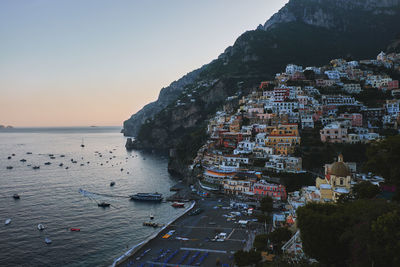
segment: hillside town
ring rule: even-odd
[[[310,133],[317,133],[320,144],[367,144],[384,140],[387,133],[398,134],[400,119],[400,93],[399,82],[393,74],[400,73],[400,54],[386,54],[382,52],[373,60],[362,60],[358,61],[339,59],[332,60],[329,65],[321,67],[306,67],[290,64],[283,73],[277,73],[274,80],[264,81],[250,94],[245,96],[237,95],[229,97],[226,105],[209,120],[207,129],[208,139],[198,152],[191,168],[201,168],[202,173],[198,175],[199,186],[206,191],[222,193],[239,202],[256,203],[266,196],[272,197],[274,204],[271,231],[283,225],[290,227],[294,236],[280,249],[295,258],[304,257],[299,232],[296,228],[296,210],[310,202],[325,203],[334,203],[351,193],[353,187],[364,180],[376,185],[382,185],[385,179],[372,173],[363,173],[357,162],[350,162],[339,152],[332,161],[319,166],[320,172],[303,168],[303,158],[297,151],[304,146],[301,138]],[[301,187],[291,192],[281,183],[279,178],[290,174],[295,180],[298,175],[309,175],[313,177],[314,184]]]

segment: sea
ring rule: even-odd
[[[126,139],[120,132],[121,127],[71,127],[69,128],[17,128],[0,130],[0,266],[110,266],[116,258],[154,233],[158,229],[142,226],[143,222],[150,220],[150,214],[154,215],[154,222],[165,224],[182,214],[183,209],[175,209],[168,203],[132,202],[128,196],[140,192],[160,192],[165,198],[172,194],[169,188],[178,182],[176,178],[170,176],[167,170],[167,156],[138,151],[126,151],[124,146]],[[104,201],[111,204],[108,208],[101,208],[96,204]],[[42,232],[37,229],[38,224],[43,224],[45,228]],[[20,199],[15,200],[12,194],[19,194]],[[79,228],[80,232],[72,232],[70,228]],[[53,242],[47,245],[44,238],[48,238]],[[11,224],[5,225],[5,219],[11,219]],[[82,195],[80,189],[88,192]],[[112,180],[116,184],[110,187]],[[32,168],[40,165],[39,169]]]

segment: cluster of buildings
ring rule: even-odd
[[[209,140],[198,152],[193,164],[202,166],[204,170],[201,179],[202,183],[209,188],[222,191],[226,194],[253,199],[268,195],[283,201],[287,198],[287,193],[282,185],[272,183],[267,174],[276,173],[302,173],[302,158],[297,156],[296,150],[301,144],[301,131],[314,129],[320,132],[320,141],[331,143],[364,143],[383,138],[379,133],[383,128],[390,128],[398,131],[400,119],[400,101],[396,97],[400,84],[383,72],[385,68],[399,68],[400,54],[386,54],[380,53],[376,60],[348,61],[341,59],[332,60],[328,66],[320,67],[304,67],[291,64],[287,66],[285,72],[276,74],[274,80],[262,82],[253,92],[240,98],[236,96],[229,97],[229,101],[237,101],[237,105],[227,105],[208,122]],[[351,190],[352,174],[356,166],[351,163],[345,163],[340,156],[338,161],[325,167],[325,177],[317,179],[316,186],[307,189],[309,199],[325,201],[334,201]],[[365,89],[385,92],[389,96],[376,106],[367,106],[358,99]]]

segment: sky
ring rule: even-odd
[[[124,1],[120,0],[1,0],[0,5],[0,125],[11,125],[16,127],[65,126],[118,126],[148,103],[157,99],[160,89],[167,86],[187,73],[213,60],[229,46],[246,30],[254,30],[258,25],[263,24],[289,0],[139,0]]]

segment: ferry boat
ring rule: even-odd
[[[139,201],[150,201],[161,202],[163,198],[162,197],[162,196],[163,195],[156,192],[154,193],[138,193],[130,196],[131,201],[132,200]]]

